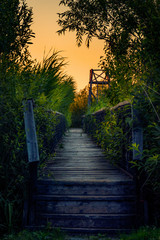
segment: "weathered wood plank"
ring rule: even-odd
[[[40,215],[38,220],[42,222],[42,224],[45,224],[46,222],[47,221],[53,224],[54,227],[70,227],[70,229],[73,225],[75,228],[84,228],[87,226],[92,229],[93,228],[106,228],[112,229],[114,225],[115,226],[120,229],[122,228],[126,228],[127,225],[131,228],[133,228],[135,220],[135,215],[132,215],[122,214],[117,217],[117,215],[111,214],[110,215],[100,214],[88,215],[90,214],[85,215],[81,214],[71,214],[61,214],[63,215],[57,214],[59,215],[53,214],[42,214],[44,215]]]
[[[69,181],[69,182],[65,181],[57,182],[50,180],[39,180],[38,183],[38,189],[37,194],[46,195],[54,194],[65,195],[69,196],[70,195],[84,195],[91,196],[89,195],[96,196],[104,196],[108,195],[117,196],[125,196],[135,192],[135,186],[132,181],[127,181],[111,182],[112,181],[106,182],[84,182],[86,181],[80,182],[73,182]]]
[[[124,179],[126,180],[130,178],[108,162],[103,152],[87,135],[83,133],[82,129],[70,129],[70,130],[63,139],[62,143],[61,143],[57,149],[56,154],[53,161],[51,159],[48,163],[46,170],[47,172],[50,171],[54,173],[55,180],[65,179],[65,177],[68,182],[69,177],[72,181],[74,177],[77,181],[82,179],[89,180],[94,179],[96,182],[96,178],[99,182],[100,179],[108,181],[109,177],[113,181],[114,177],[116,182]]]
[[[136,202],[135,197],[135,186],[132,179],[122,171],[107,160],[107,158],[103,152],[87,135],[82,132],[82,129],[70,129],[57,148],[55,156],[48,161],[42,172],[41,178],[38,182],[37,190],[37,194],[35,197],[37,212],[37,226],[44,226],[49,222],[50,222],[52,226],[59,227],[66,229],[71,232],[87,232],[91,231],[99,233],[102,232],[114,232],[121,231],[133,228],[135,223]]]
[[[133,197],[127,197],[123,199],[123,197],[100,197],[91,197],[85,198],[81,196],[74,197],[70,197],[58,196],[55,195],[54,197],[44,196],[39,196],[40,200],[37,205],[37,212],[44,212],[48,214],[52,212],[56,214],[58,213],[63,214],[91,214],[89,213],[102,214],[126,214],[130,213],[134,214],[135,210],[135,203]]]

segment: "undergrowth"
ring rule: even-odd
[[[16,234],[7,235],[1,240],[69,240],[76,239],[76,237],[73,238],[66,235],[58,228],[52,230],[51,229],[47,229],[42,231],[29,231],[25,230]],[[77,239],[94,240],[140,240],[160,240],[160,228],[150,227],[143,227],[138,230],[130,234],[123,234],[116,238],[111,238],[100,234],[96,236],[81,237],[77,236]]]
[[[120,240],[160,240],[160,228],[158,228],[144,227],[140,229],[136,232],[134,232],[129,235],[124,235],[120,237]]]
[[[57,228],[57,229],[52,230],[36,231],[31,231],[33,232],[25,230],[21,232],[20,232],[17,234],[11,234],[6,236],[1,240],[64,240],[64,234],[60,231],[61,230]]]

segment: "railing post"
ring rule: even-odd
[[[38,165],[39,159],[39,155],[37,139],[35,123],[34,117],[33,106],[33,99],[23,100],[24,112],[24,119],[26,136],[27,148],[28,153],[29,169],[29,177],[30,177],[29,181],[28,202],[26,205],[26,209],[24,209],[25,221],[24,219],[26,225],[33,225],[35,222],[35,202],[33,196],[36,190],[37,172]]]
[[[133,161],[142,161],[143,144],[143,129],[141,121],[139,115],[138,110],[137,110],[133,108],[132,113],[133,120],[132,139],[132,143],[136,143],[136,146],[138,146],[138,153],[134,148],[133,151]],[[139,199],[139,205],[138,207],[139,213],[142,217],[143,215],[142,223],[139,224],[148,224],[149,220],[148,199],[147,201],[142,184],[143,179],[141,180],[138,179],[137,182],[138,191]]]
[[[90,77],[89,82],[90,86],[89,84],[89,90],[88,103],[88,107],[90,107],[92,102],[92,81],[93,69],[91,69],[90,72]]]
[[[133,149],[133,161],[137,161],[138,160],[139,162],[142,156],[143,148],[143,129],[139,115],[138,111],[137,110],[133,108],[132,111],[133,126],[132,131],[132,143],[136,143],[136,145],[138,145],[139,152],[137,152],[137,151]]]

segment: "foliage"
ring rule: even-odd
[[[31,25],[33,21],[32,16],[33,16],[32,9],[28,7],[27,3],[23,0],[11,0],[5,1],[1,0],[0,3],[0,27],[1,31],[0,36],[0,55],[4,62],[5,57],[6,58],[15,61],[15,60],[21,62],[22,66],[27,60],[28,63],[28,54],[29,56],[28,48],[28,44],[32,44],[31,40],[34,36],[34,34],[32,30],[31,29]]]
[[[118,240],[159,240],[160,238],[160,229],[155,227],[150,227],[146,226],[148,227],[143,227],[137,230],[138,231],[133,231],[132,233],[126,234],[121,234],[113,239]],[[113,238],[108,237],[104,235],[100,235],[96,236],[91,236],[90,235],[89,240],[112,240]]]
[[[42,164],[52,155],[57,144],[60,140],[64,133],[66,129],[66,119],[64,115],[51,110],[46,111],[42,106],[38,106],[34,108],[37,135],[38,139],[38,143],[40,158],[40,165],[42,162]]]
[[[12,234],[5,237],[1,240],[36,240],[34,239],[43,240],[47,240],[45,239],[52,240],[60,240],[69,239],[67,235],[66,237],[59,229],[48,230],[50,229],[46,229],[42,231],[32,231],[32,232],[24,230],[25,231],[20,232],[17,234]],[[151,227],[144,227],[142,228],[141,228],[136,231],[129,234],[122,234],[118,237],[114,238],[116,240],[159,240],[160,233],[160,229],[159,228]],[[92,240],[108,240],[114,239],[104,235],[99,234],[95,236],[89,236],[86,238],[85,236],[85,239]]]
[[[0,183],[1,181],[0,190],[0,232],[11,231],[15,225],[20,225],[22,213],[23,205],[22,199],[24,198],[26,186],[27,176],[26,154],[24,129],[22,104],[17,97],[18,93],[17,85],[18,79],[17,69],[23,65],[21,64],[28,64],[30,67],[30,62],[27,47],[31,38],[33,37],[33,33],[31,29],[32,17],[32,10],[28,8],[27,3],[14,0],[16,1],[12,1],[0,1],[0,24],[1,28],[0,39],[0,110],[1,114],[0,119],[0,129],[1,133],[0,140],[0,149],[1,153],[0,160]]]
[[[130,162],[128,166],[132,166],[131,170],[127,169],[126,170],[132,172],[136,171],[132,167],[136,167],[137,171],[137,176],[139,183],[139,189],[141,197],[145,199],[150,203],[149,212],[151,221],[159,226],[160,220],[160,207],[159,203],[160,189],[160,180],[159,176],[160,166],[160,156],[159,152],[160,144],[159,138],[160,130],[159,121],[158,123],[160,110],[159,107],[159,97],[158,93],[154,89],[150,88],[144,91],[144,89],[137,85],[137,87],[133,89],[133,94],[137,96],[134,98],[133,107],[139,114],[139,119],[140,123],[143,128],[143,149],[141,161],[132,161],[132,156],[129,150],[129,146],[131,146],[131,130],[133,122],[132,118],[123,112],[118,116],[116,112],[111,114],[110,110],[105,109],[106,117],[103,121],[98,121],[95,112],[92,117],[86,116],[86,124],[88,129],[96,139],[102,148],[106,150],[107,156],[109,159],[119,164],[123,168],[125,168],[125,163],[126,155],[127,153],[127,158]],[[134,142],[131,149],[135,149],[139,155],[140,153],[138,147]],[[94,104],[91,108],[89,113],[94,112]],[[147,90],[147,95],[145,94]]]
[[[110,77],[111,81],[111,90],[113,93],[108,90],[106,92],[111,101],[115,101],[116,97],[120,101],[125,100],[124,97],[131,98],[132,89],[134,85],[144,83],[155,89],[159,89],[159,79],[160,75],[159,66],[160,60],[159,62],[160,49],[157,42],[160,37],[159,27],[160,21],[160,13],[159,9],[160,4],[160,0],[151,0],[143,1],[139,0],[119,1],[109,0],[105,1],[101,0],[82,0],[84,1],[76,0],[61,0],[60,4],[68,7],[67,10],[59,14],[59,18],[58,23],[61,28],[57,33],[61,34],[67,31],[75,31],[77,39],[78,45],[81,45],[84,36],[86,36],[86,43],[89,47],[90,40],[94,37],[105,40],[105,54],[100,61],[100,67],[105,70]]]
[[[108,97],[106,97],[105,92],[105,90],[103,90],[102,93],[102,95],[99,94],[100,96],[98,100],[98,102],[94,99],[93,98],[91,106],[87,109],[86,114],[89,114],[97,111],[104,108],[108,108],[113,106]]]
[[[0,161],[0,217],[0,233],[11,232],[14,228],[18,228],[22,225],[23,202],[26,197],[27,191],[28,171],[26,143],[24,128],[22,99],[33,98],[35,103],[35,114],[40,151],[40,157],[41,161],[45,160],[53,150],[53,138],[57,139],[59,136],[56,135],[57,127],[62,120],[57,118],[57,114],[47,110],[62,111],[65,115],[74,97],[74,83],[72,78],[63,73],[65,64],[64,58],[59,57],[59,53],[53,52],[52,56],[44,58],[43,64],[35,62],[29,60],[29,55],[27,51],[28,41],[32,36],[30,28],[32,12],[28,8],[24,1],[22,5],[17,1],[13,1],[12,8],[8,8],[10,0],[1,4],[4,11],[4,16],[8,16],[10,11],[11,16],[15,15],[14,19],[18,25],[16,35],[13,39],[7,38],[9,34],[12,34],[13,26],[8,23],[6,30],[6,44],[8,51],[2,48],[0,64],[0,129],[1,133],[0,140],[0,148],[1,152]],[[3,39],[0,38],[0,43],[3,47]],[[20,16],[20,22],[17,20]],[[8,21],[12,20],[8,17]],[[19,35],[22,34],[22,39]],[[20,33],[18,31],[20,28]],[[26,61],[21,61],[22,59]]]
[[[131,8],[131,1],[103,1],[97,0],[93,1],[87,0],[79,1],[63,0],[59,3],[70,8],[63,13],[59,14],[59,20],[58,22],[61,27],[61,29],[57,32],[61,33],[65,33],[67,30],[72,31],[76,31],[77,41],[79,45],[82,43],[82,36],[87,35],[86,39],[86,43],[89,47],[90,40],[91,42],[92,37],[98,37],[99,39],[103,39],[111,44],[112,44],[112,41],[116,42],[116,38],[123,40],[125,46],[125,41],[129,37],[129,33],[132,33],[133,29],[137,27],[137,20],[135,15],[134,17],[133,7]],[[127,24],[127,29],[125,28]]]
[[[76,127],[81,126],[82,121],[82,117],[85,113],[87,111],[88,103],[88,94],[87,87],[85,87],[85,88],[75,95],[74,101],[73,102],[70,106],[70,109],[69,109],[72,115],[72,126]]]
[[[86,42],[88,46],[93,36],[100,39],[104,39],[108,44],[114,54],[126,55],[128,48],[132,48],[135,43],[136,43],[142,47],[147,49],[147,51],[152,51],[159,52],[159,48],[155,42],[159,37],[159,7],[160,2],[151,0],[143,1],[138,0],[130,1],[119,1],[109,0],[105,1],[97,0],[92,1],[90,0],[77,1],[69,0],[61,0],[60,4],[68,7],[67,11],[59,14],[59,20],[58,22],[61,28],[58,32],[61,34],[66,32],[67,30],[72,31],[76,31],[77,41],[79,45],[82,43],[82,36],[87,35]]]
[[[66,75],[64,72],[64,68],[66,64],[64,57],[60,56],[60,52],[53,51],[50,55],[44,56],[43,62],[39,63],[35,62],[34,66],[29,66],[28,69],[20,69],[16,72],[18,79],[16,89],[18,93],[18,97],[20,101],[24,98],[33,98],[36,104],[40,105],[47,109],[53,109],[56,111],[60,111],[65,114],[69,111],[67,111],[69,106],[73,100],[74,96],[74,82],[71,76]]]
[[[141,162],[131,162],[139,171],[140,187],[142,192],[146,193],[148,188],[156,196],[152,201],[156,201],[154,212],[158,224],[160,217],[158,199],[160,192],[159,168],[160,160],[159,150],[160,146],[159,136],[160,108],[159,106],[160,84],[159,80],[160,76],[160,70],[159,66],[160,62],[160,48],[157,43],[160,39],[160,0],[148,0],[144,1],[138,0],[127,0],[123,1],[109,0],[82,0],[61,0],[60,4],[68,7],[66,11],[60,13],[58,23],[60,27],[59,34],[65,33],[67,31],[76,31],[76,39],[79,46],[83,43],[83,37],[86,37],[86,44],[88,47],[93,37],[104,40],[104,55],[100,60],[99,67],[106,71],[106,75],[110,76],[110,88],[104,90],[104,97],[101,96],[98,104],[93,103],[88,113],[91,113],[103,107],[113,106],[122,101],[129,100],[134,103],[134,107],[140,114],[141,123],[143,127],[144,135],[144,149]],[[106,120],[100,124],[96,124],[97,119],[87,117],[89,125],[93,125],[95,130],[94,136],[96,136],[102,147],[106,148],[108,156],[112,159],[117,159],[123,157],[119,147],[119,143],[126,145],[126,134],[121,126],[117,124],[117,119],[107,113]],[[130,118],[125,120],[132,124]]]
[[[120,240],[152,240],[150,239],[155,240],[159,240],[160,234],[160,230],[159,228],[151,227],[145,227],[141,228],[135,232],[131,233],[132,234],[120,236]]]
[[[101,0],[82,0],[84,1],[61,0],[60,4],[69,8],[61,14],[60,12],[58,22],[61,29],[57,32],[60,34],[65,33],[67,30],[76,32],[76,34],[78,45],[81,45],[84,36],[86,36],[86,43],[88,47],[90,42],[93,37],[105,40],[104,52],[106,54],[101,58],[99,66],[106,71],[107,75],[109,75],[111,80],[111,87],[113,94],[108,89],[106,92],[111,101],[123,101],[127,98],[131,98],[131,94],[134,83],[144,83],[151,87],[159,89],[159,79],[160,75],[159,66],[159,57],[160,49],[156,42],[160,39],[159,25],[160,21],[160,13],[159,9],[160,1],[149,0],[145,1],[138,0],[120,1],[109,0],[105,1]]]
[[[5,240],[33,240],[31,239],[36,240],[34,239],[43,240],[64,240],[65,238],[64,239],[64,235],[60,230],[60,229],[56,228],[58,229],[52,229],[54,230],[48,229],[46,228],[45,230],[41,231],[34,231],[32,232],[24,230],[25,231],[20,232],[17,234],[12,234],[7,236],[2,239]]]
[[[0,144],[1,155],[0,158],[0,183],[1,181],[0,190],[0,213],[1,217],[0,222],[0,227],[1,231],[7,231],[5,230],[11,231],[14,225],[19,225],[22,213],[22,204],[23,194],[25,194],[25,185],[27,178],[26,152],[25,149],[25,139],[23,129],[23,123],[22,119],[23,119],[22,109],[20,105],[12,104],[7,101],[4,105],[1,100],[0,109],[1,107],[0,131],[1,131]]]
[[[31,26],[33,21],[32,16],[32,10],[25,1],[14,0],[0,1],[0,24],[1,28],[0,39],[0,110],[1,114],[0,119],[0,149],[1,153],[0,158],[0,222],[0,233],[11,232],[14,228],[18,228],[22,226],[23,203],[27,193],[28,171],[26,144],[23,116],[22,99],[34,98],[34,107],[38,139],[40,150],[40,158],[43,162],[52,152],[54,147],[52,143],[54,138],[56,143],[60,135],[56,134],[57,128],[62,122],[63,117],[59,118],[56,113],[50,110],[60,111],[67,115],[68,108],[74,97],[74,83],[72,78],[64,73],[64,69],[65,63],[64,58],[59,56],[55,51],[49,56],[44,57],[43,63],[32,62],[28,50],[28,46],[34,36]],[[60,130],[63,131],[62,127]]]
[[[157,192],[157,190],[160,194],[160,178],[159,174],[160,168],[160,155],[158,151],[159,146],[160,146],[157,140],[160,141],[157,139],[157,135],[159,131],[159,125],[158,127],[155,123],[154,125],[148,127],[152,129],[150,135],[153,134],[153,136],[148,143],[150,144],[150,147],[144,149],[142,153],[141,161],[131,161],[131,162],[139,171],[140,176],[144,174],[145,172],[146,177],[144,180],[143,184],[141,187],[141,191],[144,187],[151,185],[154,191]],[[137,154],[141,154],[139,150],[139,145],[133,144],[131,148],[137,151]],[[159,139],[159,134],[158,137]]]
[[[99,97],[98,102],[92,95],[92,103],[90,107],[88,107],[88,86],[85,87],[85,88],[75,95],[74,101],[73,102],[70,106],[70,109],[69,109],[72,114],[72,126],[81,126],[82,122],[82,119],[83,115],[89,114],[94,112],[102,108],[112,106],[108,97],[108,95],[106,98],[106,92],[104,87],[102,90],[100,86],[98,89],[98,93]],[[96,96],[97,92],[97,87],[93,87],[92,91],[95,96]]]
[[[141,90],[137,91],[137,99],[135,102],[135,106],[139,113],[140,120],[143,127],[143,149],[141,161],[133,162],[131,163],[138,169],[140,185],[140,190],[141,194],[144,198],[148,200],[149,204],[149,213],[152,221],[159,226],[160,222],[160,207],[159,203],[160,189],[160,179],[159,175],[160,165],[160,154],[159,150],[160,146],[159,135],[160,134],[159,115],[160,110],[159,105],[159,97],[158,92],[151,88],[146,88],[146,87]],[[138,150],[138,146],[133,145],[133,148]]]
[[[65,114],[69,108],[71,102],[74,97],[74,84],[71,78],[63,74],[63,70],[61,68],[62,64],[57,57],[56,52],[50,58],[45,60],[44,65],[38,64],[32,67],[29,66],[28,69],[21,68],[15,65],[11,68],[7,70],[4,77],[6,81],[4,81],[3,75],[1,72],[1,89],[0,108],[1,112],[0,123],[0,129],[1,133],[0,140],[0,148],[1,152],[0,161],[0,180],[1,184],[0,189],[0,214],[1,212],[0,227],[1,231],[11,231],[14,226],[20,226],[22,221],[23,201],[25,198],[26,191],[25,187],[28,180],[28,173],[26,147],[26,143],[24,130],[22,102],[23,98],[33,98],[35,101],[35,115],[40,153],[40,158],[43,162],[53,151],[55,145],[61,136],[56,134],[57,131],[63,132],[64,130],[64,117],[60,117],[54,112],[48,110],[52,109],[55,111],[60,111]],[[57,130],[57,126],[63,126]],[[53,139],[55,140],[53,145]]]
[[[126,165],[125,159],[127,154],[129,154],[128,146],[130,143],[130,138],[131,126],[130,126],[128,121],[130,118],[130,105],[127,104],[121,107],[117,107],[116,109],[107,107],[100,110],[91,114],[91,112],[87,115],[86,116],[84,120],[84,127],[87,132],[92,135],[92,136],[97,142],[105,151],[107,158],[112,162],[116,164],[117,164],[125,169],[126,167],[125,163]]]
[[[156,93],[149,89],[149,92],[147,89],[147,94],[148,95],[141,97],[139,93],[137,97],[135,100],[135,106],[139,113],[140,120],[144,130],[143,134],[144,136],[144,142],[142,158],[142,162],[138,163],[143,165],[142,169],[143,168],[142,172],[145,171],[147,175],[147,180],[146,178],[145,183],[150,184],[152,185],[153,189],[160,191],[159,185],[159,181],[160,181],[158,172],[160,161],[159,149],[160,145],[159,136],[160,132],[159,119],[159,114],[160,110],[159,105],[159,97]],[[140,90],[141,95],[143,94],[143,90],[144,89]]]
[[[46,109],[52,109],[59,112],[63,113],[65,116],[69,126],[71,123],[71,115],[69,112],[69,106],[73,101],[75,94],[75,85],[72,77],[64,73],[64,68],[66,64],[64,57],[60,56],[58,52],[54,51],[50,56],[45,56],[43,62],[35,64],[30,73],[30,85],[28,82],[28,76],[27,76],[23,91],[27,96],[34,97],[35,102],[39,105],[43,106]],[[24,74],[24,80],[26,75],[26,70]],[[26,87],[28,83],[28,87]],[[27,88],[27,93],[26,91]]]

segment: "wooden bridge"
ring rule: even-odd
[[[33,227],[42,227],[47,225],[48,223],[54,226],[73,233],[118,233],[122,231],[128,231],[136,227],[136,193],[135,184],[132,178],[119,168],[110,164],[102,150],[80,129],[70,129],[65,135],[56,150],[56,156],[48,160],[45,167],[38,180],[36,189],[33,200],[34,204],[34,216],[30,222],[29,225]]]

